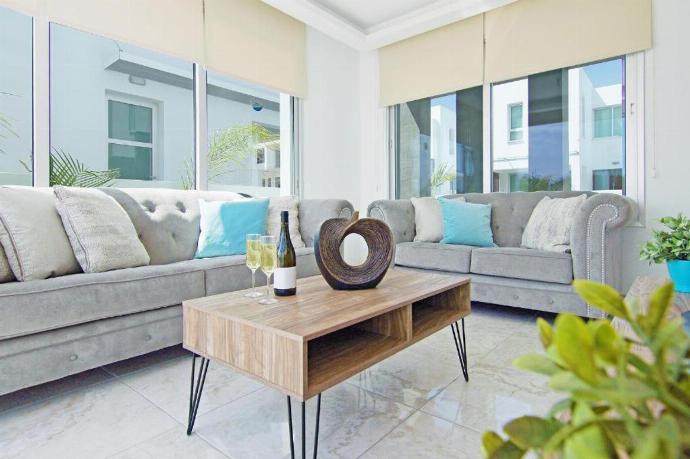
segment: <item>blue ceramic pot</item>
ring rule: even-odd
[[[675,289],[677,292],[690,293],[690,261],[686,260],[669,260],[667,263],[668,270],[671,278],[675,285]]]

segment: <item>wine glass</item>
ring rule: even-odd
[[[270,282],[271,276],[277,267],[277,257],[276,236],[261,236],[261,270],[265,273],[267,280],[267,290],[266,297],[259,300],[259,304],[273,304],[278,301],[271,295]]]
[[[256,270],[261,266],[261,240],[260,242],[261,235],[257,234],[246,234],[246,266],[252,271],[252,290],[244,295],[248,297],[254,298],[262,296],[262,293],[257,291],[255,285],[255,276]]]

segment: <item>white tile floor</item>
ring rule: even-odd
[[[285,396],[219,365],[211,363],[193,436],[185,435],[191,357],[178,346],[8,395],[0,398],[0,457],[5,458],[266,458],[290,457]],[[475,304],[472,315],[466,320],[470,382],[466,383],[462,377],[450,329],[445,329],[323,394],[319,447],[320,458],[480,458],[480,434],[487,429],[498,429],[508,420],[527,413],[543,414],[560,396],[549,391],[544,378],[513,369],[510,363],[516,356],[539,349],[535,323],[535,312]],[[312,441],[315,399],[307,403],[308,442]],[[299,427],[299,410],[295,404],[292,415]]]

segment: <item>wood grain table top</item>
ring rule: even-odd
[[[297,283],[297,295],[286,297],[276,297],[277,303],[270,305],[259,304],[258,299],[243,296],[250,290],[237,291],[185,301],[183,305],[185,309],[192,309],[209,314],[219,319],[226,319],[269,330],[293,339],[307,341],[409,304],[470,282],[468,277],[444,274],[415,272],[396,269],[391,269],[377,288],[351,291],[333,290],[320,275],[299,279]]]

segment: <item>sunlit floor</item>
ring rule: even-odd
[[[193,436],[185,434],[192,357],[178,346],[15,393],[0,398],[0,458],[41,458],[272,458],[290,457],[286,401],[283,394],[211,362]],[[463,379],[450,327],[322,394],[319,458],[480,458],[480,435],[486,429],[498,429],[508,420],[527,413],[544,414],[560,396],[549,391],[545,378],[511,368],[511,361],[520,354],[540,350],[534,322],[537,314],[530,311],[474,304],[472,315],[466,319],[470,383]],[[315,403],[315,398],[307,403],[308,453],[311,448]],[[299,427],[299,411],[295,405],[292,416]]]

